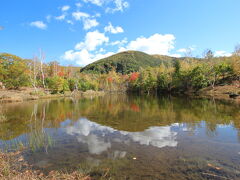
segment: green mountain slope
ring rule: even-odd
[[[90,64],[85,67],[81,69],[81,72],[90,73],[107,73],[112,70],[114,69],[119,73],[126,74],[137,71],[141,68],[159,66],[161,63],[168,64],[167,60],[172,61],[174,58],[166,56],[149,55],[145,53],[137,51],[125,51],[127,52],[122,52],[106,58],[102,59]]]

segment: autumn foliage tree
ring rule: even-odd
[[[29,80],[28,71],[27,62],[19,57],[11,54],[3,53],[4,54],[0,54],[0,81],[4,83],[4,84],[7,88],[11,88],[17,89],[20,87],[24,86],[28,86],[30,82]]]

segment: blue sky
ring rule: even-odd
[[[184,56],[187,50],[191,49],[193,56],[201,56],[203,51],[207,48],[212,49],[217,56],[228,56],[234,50],[234,46],[240,42],[240,13],[239,9],[240,5],[240,0],[1,0],[0,13],[0,52],[7,52],[15,54],[24,58],[31,58],[38,53],[40,48],[46,53],[46,62],[57,60],[62,64],[66,65],[70,64],[83,66],[101,58],[126,50],[139,50],[151,54],[160,54],[174,56]]]

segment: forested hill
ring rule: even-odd
[[[119,73],[124,74],[130,74],[128,73],[139,71],[140,68],[152,67],[159,66],[162,62],[166,65],[172,62],[177,59],[177,58],[166,56],[154,55],[150,55],[142,52],[136,51],[125,51],[127,52],[122,52],[103,59],[97,61],[92,63],[81,69],[81,72],[90,73],[107,73],[114,69]]]

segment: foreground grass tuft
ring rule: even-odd
[[[39,171],[34,170],[29,166],[27,164],[27,167],[23,168],[23,166],[26,166],[26,164],[22,158],[23,157],[19,156],[20,152],[17,152],[13,153],[0,153],[0,179],[3,180],[90,180],[91,178],[77,171],[71,173],[67,173],[55,171],[51,171],[50,173],[46,175]]]

